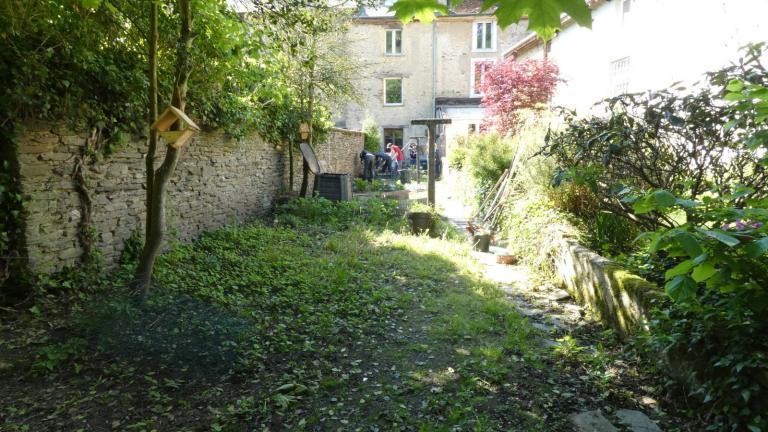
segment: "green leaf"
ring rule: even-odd
[[[662,209],[670,207],[675,204],[676,200],[675,196],[669,192],[665,190],[659,190],[652,193],[657,207],[657,209]]]
[[[103,0],[81,0],[81,3],[84,8],[91,9],[96,9],[101,5],[102,1]]]
[[[694,281],[701,282],[709,279],[717,273],[717,270],[712,262],[707,261],[697,266],[696,266],[691,275]]]
[[[391,6],[389,10],[394,12],[396,17],[404,24],[409,22],[415,19],[421,22],[429,23],[435,18],[435,11],[445,15],[449,14],[448,7],[436,0],[399,0]]]
[[[678,233],[672,237],[673,241],[685,251],[688,256],[693,257],[697,257],[703,253],[703,251],[697,240],[695,236],[690,233],[682,231]]]
[[[497,18],[499,25],[502,29],[519,22],[526,15],[528,19],[528,29],[535,32],[541,39],[550,40],[555,34],[556,30],[561,29],[561,15],[565,13],[581,26],[591,28],[592,20],[591,11],[586,2],[581,0],[484,0],[482,8],[483,12],[496,7],[494,14]]]
[[[678,201],[673,194],[665,190],[658,190],[645,196],[633,204],[633,209],[636,214],[643,214],[655,210],[663,210],[672,206]]]
[[[752,258],[757,258],[765,254],[768,249],[768,237],[764,237],[753,241],[745,246],[745,250],[748,256]]]
[[[727,245],[731,247],[738,245],[741,242],[737,238],[720,231],[708,230],[700,228],[696,228],[696,230]]]
[[[747,99],[749,99],[749,96],[744,95],[740,93],[727,93],[723,98],[727,101],[739,101]]]
[[[730,92],[739,92],[744,88],[744,84],[743,81],[734,79],[730,81],[726,87],[726,89]]]
[[[697,286],[693,279],[687,276],[680,275],[675,277],[665,285],[666,292],[674,301],[679,302],[686,301],[694,298],[697,288]]]
[[[680,263],[671,269],[665,272],[665,279],[668,280],[673,278],[677,276],[687,274],[695,265],[694,260],[687,260]]]

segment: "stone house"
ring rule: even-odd
[[[422,126],[411,126],[411,120],[418,118],[447,117],[453,120],[452,124],[439,131],[438,143],[446,156],[446,143],[452,142],[454,138],[477,130],[484,117],[477,86],[487,65],[503,60],[501,55],[526,36],[526,21],[501,30],[490,13],[481,11],[482,0],[467,0],[457,7],[449,5],[451,14],[438,17],[431,23],[412,22],[404,25],[387,10],[394,1],[387,1],[382,8],[362,8],[353,19],[346,37],[351,55],[361,60],[365,66],[356,85],[362,96],[362,103],[351,103],[341,109],[336,118],[336,126],[359,130],[366,118],[370,117],[379,125],[383,144],[390,142],[400,145],[417,142],[426,143],[426,129]]]
[[[762,0],[725,1],[721,0],[624,0],[616,1],[592,0],[593,25],[592,30],[574,25],[569,18],[563,19],[562,30],[548,45],[547,56],[559,66],[564,83],[560,85],[552,103],[586,112],[596,102],[604,98],[627,92],[638,92],[667,87],[681,80],[688,85],[701,79],[705,72],[718,69],[739,58],[739,48],[749,43],[768,41],[768,26],[764,18],[768,13],[768,1]],[[543,57],[545,48],[540,39],[531,33],[503,53],[504,58],[520,58]]]

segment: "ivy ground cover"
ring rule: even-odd
[[[338,231],[293,215],[270,226],[258,223],[211,232],[193,244],[177,246],[161,257],[156,274],[157,284],[150,302],[140,307],[108,289],[49,304],[41,302],[19,318],[3,321],[0,348],[0,430],[207,430],[224,431],[279,430],[569,430],[567,414],[600,401],[604,388],[591,382],[588,374],[560,368],[542,348],[541,339],[494,285],[473,272],[474,260],[465,244],[403,234],[354,224]]]

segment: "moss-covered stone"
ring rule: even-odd
[[[620,336],[625,337],[637,330],[643,328],[650,300],[661,293],[657,286],[629,272],[624,268],[581,245],[574,239],[567,235],[554,235],[554,246],[551,254],[554,260],[555,272],[565,287],[579,302],[588,306],[604,322],[612,327]]]

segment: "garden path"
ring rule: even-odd
[[[566,291],[556,287],[552,283],[538,281],[533,271],[524,264],[509,265],[497,263],[493,248],[490,253],[472,252],[480,266],[484,277],[494,282],[507,294],[506,298],[528,319],[532,326],[542,332],[541,344],[546,348],[558,345],[557,339],[571,334],[580,327],[597,324],[589,316],[586,310],[573,299]],[[573,426],[578,432],[608,432],[626,430],[633,432],[661,432],[661,429],[642,412],[618,407],[607,407],[607,411],[612,414],[607,418],[600,409],[572,413],[570,419]],[[437,189],[436,202],[443,216],[464,232],[472,215],[469,207],[464,204],[449,182],[442,182]],[[644,402],[652,409],[657,403],[648,397]],[[595,346],[586,345],[582,347],[588,352],[594,352]]]

